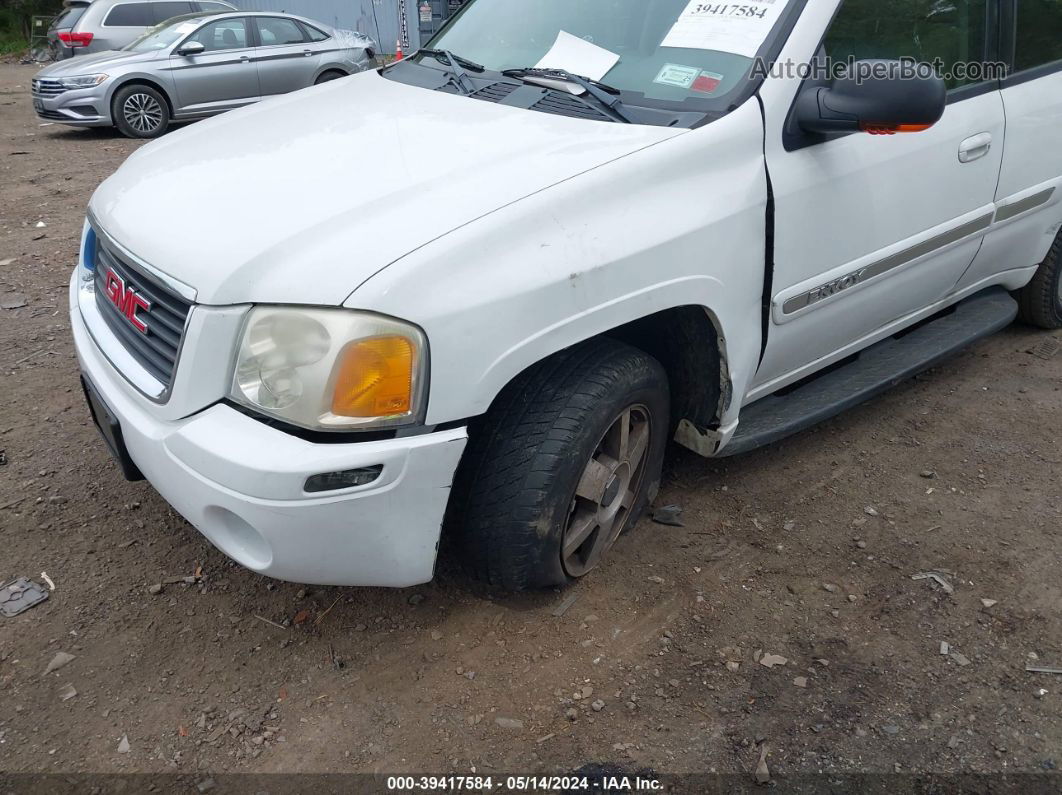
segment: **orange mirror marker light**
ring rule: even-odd
[[[894,124],[890,125],[865,122],[860,125],[863,131],[873,135],[890,135],[898,133],[912,133],[923,132],[931,128],[933,124]]]

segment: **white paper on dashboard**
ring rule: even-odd
[[[789,0],[746,0],[738,4],[692,0],[679,17],[663,41],[662,47],[714,50],[754,58],[788,4]]]
[[[577,75],[597,81],[602,79],[620,59],[620,55],[561,30],[553,46],[536,65],[539,68],[553,68],[562,69]]]

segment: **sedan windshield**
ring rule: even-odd
[[[427,47],[451,52],[496,71],[534,66],[555,67],[600,81],[627,94],[633,92],[653,104],[719,99],[743,84],[761,47],[768,41],[790,0],[746,0],[741,4],[691,2],[685,0],[476,0],[466,5]]]
[[[195,30],[201,17],[197,16],[193,19],[185,19],[169,20],[149,29],[143,34],[125,47],[123,51],[134,52],[151,52],[165,49],[171,46]]]

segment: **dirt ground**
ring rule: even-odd
[[[681,504],[684,528],[643,521],[620,541],[608,564],[569,592],[510,596],[471,582],[445,559],[435,583],[407,591],[303,587],[264,579],[232,564],[168,507],[149,485],[124,483],[92,426],[80,392],[67,319],[66,287],[90,193],[139,145],[114,134],[39,124],[28,100],[31,66],[0,65],[0,306],[0,327],[0,562],[0,580],[48,573],[56,587],[48,601],[15,618],[0,618],[0,772],[180,772],[195,781],[226,772],[565,773],[593,765],[668,773],[724,773],[750,783],[764,747],[771,775],[1042,773],[1062,764],[1062,676],[1025,671],[1027,664],[1062,665],[1061,355],[1033,348],[1061,336],[1014,327],[866,406],[772,448],[721,463],[673,450],[658,505]],[[59,671],[41,674],[60,650],[76,657]],[[150,586],[201,570],[200,582]],[[913,574],[938,571],[955,592]]]

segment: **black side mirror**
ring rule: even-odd
[[[190,41],[185,43],[177,50],[177,54],[181,56],[190,56],[200,54],[205,51],[205,46],[202,42],[196,41]]]
[[[919,132],[930,128],[942,117],[946,106],[946,86],[930,65],[911,61],[868,60],[854,62],[827,87],[819,86],[809,87],[798,97],[795,110],[797,123],[806,133],[831,134],[862,131],[874,134],[891,134],[901,132]]]

